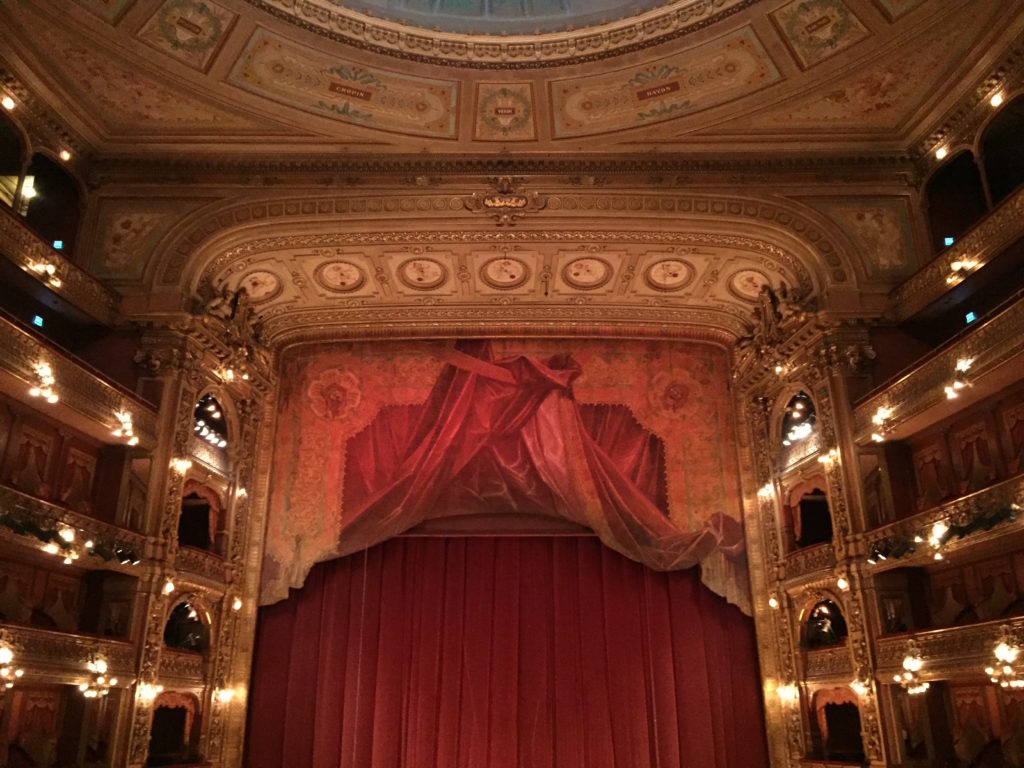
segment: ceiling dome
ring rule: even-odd
[[[650,10],[668,4],[663,0],[331,0],[337,6],[417,27],[453,33],[478,34],[523,34],[544,33],[603,24]]]

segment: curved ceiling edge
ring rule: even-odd
[[[357,48],[398,58],[464,68],[511,69],[530,69],[588,62],[643,49],[705,28],[756,4],[759,0],[678,0],[666,8],[658,8],[630,18],[575,30],[535,35],[475,35],[453,32],[445,33],[406,25],[362,14],[322,0],[246,0],[249,4],[300,28]]]

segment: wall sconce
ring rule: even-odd
[[[892,413],[892,409],[887,407],[880,406],[872,418],[872,422],[877,429],[871,435],[871,439],[875,442],[880,443],[885,441],[885,435],[889,429]]]
[[[140,701],[151,704],[164,689],[163,685],[156,685],[149,683],[140,683],[136,689],[136,696]]]
[[[843,577],[839,577],[836,581],[836,585],[839,590],[845,592],[850,589],[850,585],[847,579]]]
[[[894,682],[898,683],[911,695],[918,695],[930,689],[930,683],[921,680],[919,674],[925,663],[916,647],[912,642],[902,663],[903,673],[894,676]]]
[[[981,262],[976,259],[965,258],[954,260],[950,265],[951,272],[946,279],[947,284],[954,285],[962,281],[973,271],[977,269],[981,266]]]
[[[5,643],[0,643],[0,685],[2,685],[4,690],[10,689],[14,686],[15,682],[23,676],[24,672],[21,668],[16,668],[13,663],[14,661],[14,654],[12,649]]]
[[[776,690],[776,695],[783,704],[791,704],[799,701],[799,687],[794,683],[788,683],[777,686]]]
[[[243,606],[243,602],[241,598],[236,596],[233,601],[231,606],[232,610],[236,612],[241,610]]]
[[[165,582],[162,588],[163,594],[168,595],[172,594],[175,590],[175,585],[169,577]]]
[[[944,388],[947,399],[954,399],[959,396],[959,390],[971,385],[967,378],[967,373],[973,364],[973,358],[961,358],[956,363],[954,379],[952,383]]]
[[[57,266],[47,262],[30,262],[27,269],[46,281],[51,287],[58,288],[62,286],[62,281],[57,272]],[[24,199],[32,199],[35,195],[35,191],[34,186],[23,189],[22,194]]]
[[[948,149],[945,147],[941,147],[935,150],[935,155],[936,159],[942,161],[948,154]]]
[[[215,690],[214,695],[217,701],[223,704],[228,704],[235,698],[236,694],[235,689],[231,688],[222,687]]]
[[[869,682],[859,679],[855,679],[848,685],[858,697],[864,697],[870,690],[870,686]]]
[[[117,678],[107,678],[108,665],[105,659],[97,657],[87,662],[87,668],[91,675],[91,679],[87,682],[79,685],[79,689],[85,698],[102,698],[107,696],[111,688],[117,685]]]
[[[125,438],[128,445],[133,446],[137,445],[139,441],[138,437],[134,435],[132,417],[130,412],[126,411],[117,411],[115,417],[120,425],[111,432],[113,436],[119,438]]]
[[[180,475],[184,475],[192,466],[191,460],[183,458],[176,458],[171,461],[171,469]]]
[[[16,104],[13,98],[8,95],[4,95],[2,99],[0,99],[0,106],[1,104],[6,111],[11,111],[15,108]]]
[[[830,466],[839,460],[839,453],[837,449],[833,448],[819,456],[817,460],[820,463],[826,466]]]
[[[1024,678],[1018,677],[1017,672],[1014,666],[1021,652],[1020,648],[1012,637],[1010,628],[1004,625],[1001,636],[993,650],[997,663],[996,667],[988,667],[984,670],[992,682],[1004,688],[1020,689],[1024,687]]]
[[[28,394],[33,397],[43,397],[48,403],[53,404],[58,402],[59,398],[54,389],[56,380],[51,367],[48,363],[41,361],[34,364],[33,368],[37,378],[37,385],[30,388]]]
[[[773,595],[768,598],[768,605],[771,609],[775,610],[779,608],[780,603],[776,596]]]
[[[767,483],[758,490],[757,495],[761,498],[766,500],[770,499],[774,497],[774,487],[772,483]]]

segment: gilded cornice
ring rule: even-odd
[[[200,653],[174,650],[166,647],[160,655],[158,678],[165,688],[172,688],[176,690],[187,688],[202,689],[204,684],[204,677],[203,672],[205,664],[204,658]]]
[[[994,657],[993,651],[1008,626],[1015,635],[1024,632],[1024,616],[971,625],[919,632],[895,637],[882,637],[877,642],[876,673],[880,681],[889,683],[894,675],[903,671],[903,658],[907,655],[908,643],[913,640],[924,663],[920,677],[925,680],[935,680],[965,678],[980,679],[984,674],[985,668],[993,666]]]
[[[992,212],[954,245],[946,249],[924,267],[893,291],[890,298],[893,318],[897,321],[905,320],[939,299],[955,287],[956,283],[952,285],[946,280],[954,273],[952,263],[974,260],[982,265],[1024,235],[1024,186],[1005,200]]]
[[[784,562],[784,571],[787,590],[797,586],[834,568],[837,562],[835,551],[829,543],[793,551],[787,555]]]
[[[91,676],[87,668],[88,661],[100,656],[107,661],[109,677],[117,678],[119,682],[118,688],[128,688],[134,680],[134,667],[135,651],[132,642],[94,636],[80,635],[5,624],[4,635],[14,653],[18,666],[26,669],[26,682],[53,683],[76,686],[89,680]]]
[[[849,648],[844,644],[836,647],[811,650],[806,653],[804,669],[804,680],[809,683],[838,682],[844,685],[854,678],[854,672]]]
[[[973,360],[968,373],[969,380],[977,381],[1024,352],[1024,298],[978,326],[972,326],[967,334],[944,347],[937,353],[894,382],[857,404],[854,411],[854,434],[858,443],[866,444],[877,427],[871,421],[882,406],[892,411],[885,428],[891,433],[898,431],[902,425],[947,400],[944,389],[955,379],[957,361],[961,359]],[[1019,199],[1024,202],[1024,194]]]
[[[70,408],[109,432],[119,425],[114,413],[124,410],[131,414],[134,431],[144,449],[156,443],[157,428],[155,411],[132,394],[101,378],[99,373],[78,362],[60,350],[42,342],[6,319],[0,318],[0,369],[22,380],[27,390],[37,384],[37,376],[33,366],[38,362],[49,363],[56,381],[54,388],[60,399],[61,406]]]
[[[71,262],[39,237],[15,214],[5,206],[0,206],[0,253],[12,263],[78,309],[105,325],[112,325],[118,317],[119,296]],[[56,269],[53,275],[33,271],[33,265],[51,265]],[[60,285],[54,285],[51,277],[59,278]]]
[[[781,182],[799,183],[808,179],[848,183],[856,181],[912,184],[918,179],[918,170],[906,153],[873,153],[838,155],[719,153],[712,157],[672,154],[553,157],[547,153],[523,153],[513,156],[366,155],[358,157],[340,157],[336,155],[262,156],[199,155],[151,157],[110,155],[100,158],[91,168],[90,180],[98,185],[129,183],[150,184],[155,177],[166,183],[220,183],[283,187],[298,180],[321,186],[328,183],[347,186],[372,184],[376,180],[426,188],[502,175],[549,176],[565,184],[581,186],[606,184],[614,177],[635,177],[653,186],[759,183],[776,186]]]
[[[1024,477],[1015,477],[963,497],[949,501],[911,516],[871,530],[860,538],[858,549],[864,553],[869,553],[876,547],[893,540],[912,541],[916,535],[926,539],[933,525],[941,520],[948,525],[965,524],[979,514],[1014,505],[1024,507]],[[1024,530],[1024,516],[1018,516],[1015,520],[1002,523],[987,531],[977,531],[962,539],[953,537],[943,545],[942,552],[949,553],[971,548],[981,543],[995,541],[1017,531]],[[926,565],[933,561],[933,550],[924,545],[919,545],[915,551],[898,558],[892,557],[871,567],[871,572],[876,573],[891,569]]]
[[[677,0],[668,6],[635,17],[575,30],[528,36],[473,35],[433,31],[376,18],[341,7],[334,3],[323,3],[316,0],[247,0],[251,5],[301,28],[360,49],[406,60],[435,63],[464,68],[514,70],[583,63],[643,49],[705,28],[755,4],[758,0]]]
[[[104,542],[113,550],[123,550],[143,555],[147,550],[147,540],[144,535],[97,519],[25,494],[0,484],[0,508],[8,512],[26,516],[42,528],[54,530],[62,524],[80,532],[80,538]],[[115,560],[103,560],[87,557],[78,559],[76,566],[82,568],[95,567],[139,576],[139,566],[122,564]]]

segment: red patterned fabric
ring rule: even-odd
[[[315,567],[300,593],[260,611],[250,702],[246,765],[250,768],[581,768],[682,768],[761,768],[768,765],[753,622],[702,586],[695,570],[658,573],[613,553],[593,537],[401,537],[354,555]]]
[[[574,387],[584,370],[573,354],[494,356],[487,342],[469,342],[456,349],[435,347],[419,355],[428,386],[421,400],[408,393],[425,384],[382,375],[380,359],[368,364],[356,356],[319,359],[293,367],[297,388],[285,390],[275,469],[284,485],[275,484],[264,569],[264,604],[284,597],[287,586],[299,586],[312,562],[355,552],[406,531],[429,518],[491,511],[554,515],[592,529],[610,547],[657,570],[687,568],[704,561],[706,582],[733,601],[745,605],[746,591],[741,524],[727,512],[733,503],[738,514],[724,357],[717,349],[687,354],[679,361],[660,348],[639,363],[617,360],[623,378],[607,372],[603,403],[579,403]],[[385,396],[367,384],[375,378],[392,383]],[[660,428],[658,435],[639,424],[638,413]],[[610,368],[605,358],[592,356],[603,366]]]

